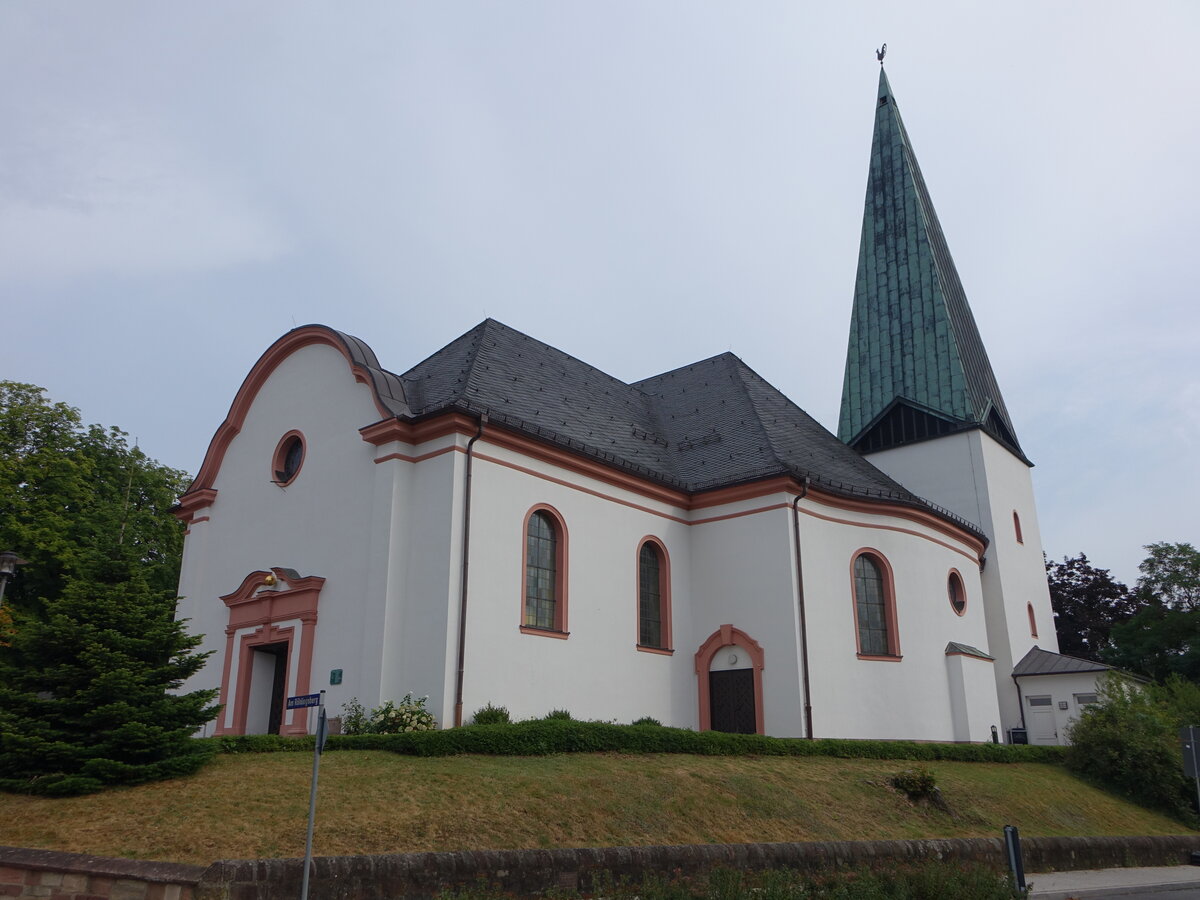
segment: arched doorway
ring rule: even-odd
[[[695,665],[698,681],[699,721],[701,730],[715,730],[739,733],[764,733],[762,672],[764,667],[764,656],[761,646],[747,634],[727,623],[713,633],[695,654]]]
[[[292,569],[276,567],[268,571],[257,571],[246,576],[238,590],[221,598],[230,611],[219,703],[222,707],[215,731],[217,735],[259,733],[299,734],[307,733],[307,710],[284,710],[286,696],[309,693],[319,594],[325,579],[316,576],[302,577]]]

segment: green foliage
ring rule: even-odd
[[[645,716],[633,721],[631,725],[638,726],[657,726],[661,727],[662,723],[653,717]]]
[[[511,724],[511,718],[508,708],[501,706],[495,706],[489,701],[485,706],[476,711],[471,719],[474,725],[488,725]]]
[[[1142,573],[1135,592],[1140,611],[1125,622],[1114,626],[1111,633],[1112,646],[1103,656],[1106,662],[1162,682],[1173,674],[1200,684],[1200,553],[1192,544],[1159,542],[1145,547],[1149,554],[1139,567]]]
[[[353,735],[369,733],[370,717],[366,709],[355,696],[342,705],[342,734]]]
[[[933,773],[924,767],[919,766],[905,769],[895,774],[889,779],[892,786],[903,792],[912,800],[924,799],[933,796],[937,788],[936,779]]]
[[[1113,627],[1127,620],[1137,612],[1139,604],[1126,585],[1113,579],[1108,570],[1093,567],[1083,553],[1073,558],[1064,557],[1061,563],[1047,562],[1046,567],[1049,588],[1060,652],[1089,659],[1097,659],[1110,645],[1110,635]]]
[[[993,867],[967,862],[932,862],[893,864],[871,868],[800,871],[788,869],[749,871],[718,868],[703,876],[684,876],[678,873],[647,873],[641,880],[614,879],[609,872],[593,876],[589,894],[619,900],[792,900],[948,900],[1009,900],[1023,895],[1015,890],[1007,876]],[[499,900],[506,895],[499,887],[482,882],[474,886],[441,893],[438,900]],[[553,896],[563,900],[580,897],[576,891],[556,891]]]
[[[1149,554],[1139,566],[1141,574],[1137,586],[1139,593],[1155,599],[1164,606],[1177,610],[1192,611],[1200,608],[1200,552],[1190,543],[1157,542],[1145,547]]]
[[[509,724],[473,725],[421,733],[336,735],[329,737],[328,750],[385,750],[405,755],[430,757],[469,754],[512,756],[583,752],[672,753],[718,756],[813,756],[927,761],[1030,762],[1062,763],[1064,748],[1055,746],[1012,746],[1008,745],[826,739],[810,740],[671,728],[556,719],[539,719]],[[274,739],[248,745],[249,738],[218,738],[226,752],[263,752],[273,749],[292,749],[305,738],[276,738],[272,736],[255,736]]]
[[[169,596],[157,594],[138,578],[121,584],[97,586],[71,580],[43,617],[19,617],[17,632],[5,654],[0,704],[0,789],[62,795],[95,791],[109,785],[132,784],[194,772],[208,757],[208,748],[193,741],[190,735],[216,713],[212,692],[171,693],[203,665],[204,656],[190,653],[199,640],[188,636],[170,614]]]
[[[548,712],[544,718],[546,720],[572,720],[572,716],[569,711],[562,709],[555,709]]]
[[[1182,773],[1178,733],[1184,716],[1200,705],[1200,690],[1176,680],[1169,689],[1138,688],[1117,677],[1109,677],[1101,688],[1100,702],[1086,707],[1070,730],[1071,743],[1066,750],[1066,763],[1069,768],[1128,797],[1141,805],[1161,810],[1185,819],[1191,817],[1190,804],[1192,787]]]
[[[60,596],[73,579],[110,584],[123,582],[135,568],[154,593],[175,591],[182,548],[182,528],[169,511],[188,483],[188,475],[150,460],[137,447],[129,447],[123,431],[82,425],[79,412],[66,404],[49,402],[40,387],[0,381],[0,549],[15,550],[26,562],[7,588],[4,603],[24,612],[37,612],[43,604]]]
[[[211,748],[191,741],[190,734],[215,715],[214,692],[174,693],[204,662],[192,652],[198,643],[173,619],[183,531],[169,510],[188,481],[185,474],[148,460],[119,430],[82,425],[78,410],[46,399],[40,387],[0,381],[0,549],[12,549],[26,560],[3,599],[13,621],[0,647],[0,788],[51,794],[72,794],[188,773],[202,765]]]

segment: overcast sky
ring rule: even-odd
[[[874,49],[886,40],[888,75],[1024,450],[1033,461],[1044,547],[1053,558],[1080,552],[1132,583],[1146,542],[1198,542],[1200,419],[1197,291],[1200,2],[1044,0],[857,3],[515,0],[511,2],[69,2],[7,0],[0,12],[0,221],[1,377],[40,384],[93,422],[125,428],[151,457],[194,474],[240,383],[262,351],[292,326],[320,322],[364,338],[388,369],[404,371],[489,315],[630,382],[730,349],[829,428],[836,429],[878,77]]]

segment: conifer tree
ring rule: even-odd
[[[203,666],[204,657],[191,652],[198,643],[174,617],[182,535],[169,509],[187,481],[185,474],[151,461],[118,430],[83,426],[76,409],[48,401],[35,386],[0,382],[0,548],[16,550],[27,560],[3,602],[11,620],[0,635],[0,788],[56,794],[78,793],[191,772],[204,762],[206,750],[189,736],[215,714],[212,691],[177,694],[183,680]]]

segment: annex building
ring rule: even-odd
[[[1035,742],[1060,742],[1065,725],[1090,698],[1102,667],[1058,655],[1028,461],[1000,392],[886,77],[881,71],[838,435],[831,433],[729,352],[629,384],[490,318],[400,374],[383,366],[366,342],[318,324],[294,329],[272,344],[249,372],[177,512],[187,524],[178,614],[215,654],[185,688],[219,687],[218,733],[305,732],[306,712],[283,710],[283,697],[324,690],[333,712],[353,696],[369,707],[411,692],[423,696],[443,726],[459,725],[490,701],[524,718],[564,708],[577,717],[624,721],[650,716],[668,725],[792,736],[984,741],[1026,728]]]

